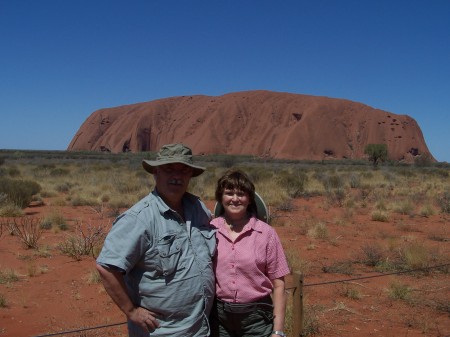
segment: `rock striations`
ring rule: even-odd
[[[425,154],[433,158],[426,145],[421,131],[415,120],[406,115],[399,115],[376,109],[360,103],[342,99],[266,91],[246,91],[226,94],[218,97],[200,95],[173,97],[135,104],[97,110],[91,114],[76,133],[68,147],[68,151],[92,150],[90,151],[127,152],[157,151],[163,144],[178,142],[182,142],[190,146],[196,154],[238,154],[272,158],[317,160],[330,159],[356,159],[364,157],[364,149],[367,144],[387,143],[389,156],[393,160],[412,161],[415,156]]]

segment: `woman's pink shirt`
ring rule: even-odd
[[[287,261],[279,238],[273,227],[253,216],[233,243],[229,236],[226,222],[222,216],[212,220],[212,225],[218,229],[216,234],[217,242],[217,254],[214,261],[216,280],[216,296],[223,301],[238,303],[247,303],[254,302],[270,294],[273,288],[272,280],[282,277],[290,273]]]

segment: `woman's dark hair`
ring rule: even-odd
[[[255,191],[255,187],[253,183],[250,179],[245,173],[240,170],[235,169],[227,171],[218,181],[215,193],[215,198],[218,203],[221,203],[223,194],[226,189],[234,190],[235,189],[247,193],[249,196],[249,200],[250,202],[248,206],[247,211],[256,214]]]

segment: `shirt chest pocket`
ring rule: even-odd
[[[215,237],[216,230],[212,230],[209,228],[205,229],[201,229],[200,231],[201,235],[204,240],[205,243],[208,248],[210,256],[213,257],[215,256],[217,248],[216,241],[216,235]]]
[[[162,274],[165,276],[172,275],[175,271],[185,268],[184,263],[180,262],[180,258],[182,253],[183,245],[185,238],[179,237],[177,233],[168,233],[159,239],[157,246],[158,251],[162,269]]]

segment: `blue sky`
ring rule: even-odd
[[[450,162],[450,0],[285,0],[281,1],[253,0],[134,0],[0,0],[0,149],[65,150],[80,126],[92,112],[98,109],[174,96],[202,94],[215,96],[242,90],[266,90],[350,99],[392,113],[409,115],[418,122],[431,153],[440,161]]]

